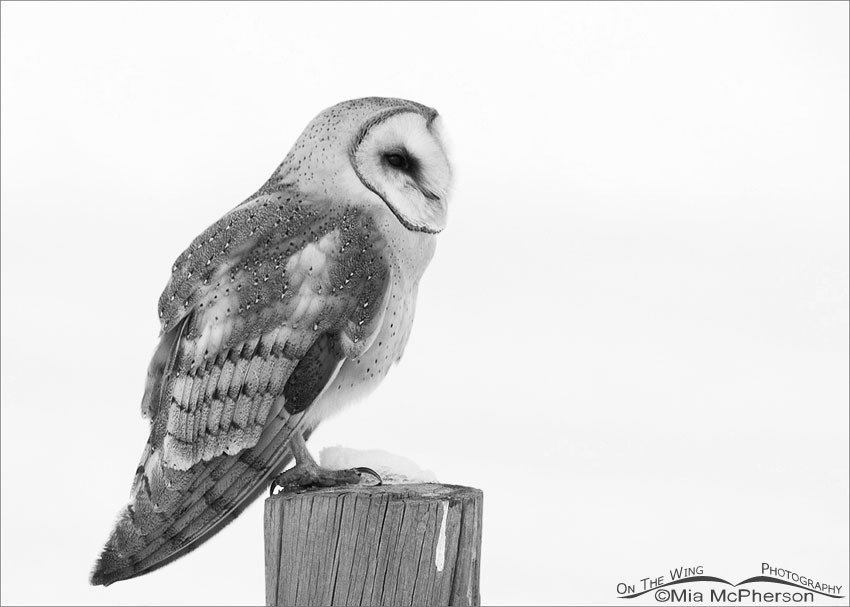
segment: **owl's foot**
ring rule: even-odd
[[[372,469],[363,467],[341,470],[331,470],[319,467],[310,455],[303,436],[299,433],[295,433],[289,441],[289,447],[296,461],[296,465],[282,473],[272,480],[270,487],[270,495],[275,495],[275,489],[279,487],[283,492],[312,487],[328,487],[360,484],[363,474],[369,474],[377,480],[376,485],[382,485],[382,478]]]
[[[270,495],[274,495],[277,487],[283,492],[291,491],[299,489],[317,487],[328,487],[360,484],[364,474],[372,475],[377,481],[376,485],[382,485],[382,479],[375,471],[369,468],[362,467],[340,470],[332,470],[321,468],[314,464],[307,464],[301,463],[287,470],[273,480],[270,487]]]

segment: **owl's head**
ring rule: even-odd
[[[337,198],[357,204],[385,204],[408,230],[432,233],[440,232],[446,224],[447,199],[451,178],[451,171],[440,131],[440,118],[435,110],[411,101],[389,98],[363,98],[340,103],[323,111],[309,124],[275,174],[276,181],[291,182],[308,196]]]

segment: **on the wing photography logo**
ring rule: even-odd
[[[830,599],[845,599],[844,586],[763,562],[760,574],[735,583],[720,577],[707,575],[702,565],[669,569],[668,574],[643,578],[634,583],[622,582],[617,583],[618,599],[653,598],[657,603],[758,604],[768,603],[801,604],[831,603]]]

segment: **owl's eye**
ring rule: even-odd
[[[405,154],[395,153],[387,154],[384,157],[386,161],[390,166],[403,170],[409,169],[410,165],[408,158]]]

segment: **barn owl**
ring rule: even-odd
[[[295,459],[295,467],[284,473],[286,481],[329,485],[358,481],[358,470],[332,471],[319,468],[307,452],[305,439],[320,421],[375,387],[401,355],[410,334],[419,281],[435,250],[435,235],[445,227],[451,174],[436,110],[411,101],[387,98],[365,98],[344,102],[323,111],[308,125],[273,175],[259,190],[199,235],[174,263],[170,280],[159,301],[160,341],[149,367],[141,410],[152,426],[132,487],[129,503],[122,511],[91,576],[91,583],[105,585],[151,572],[196,548],[237,516]]]

